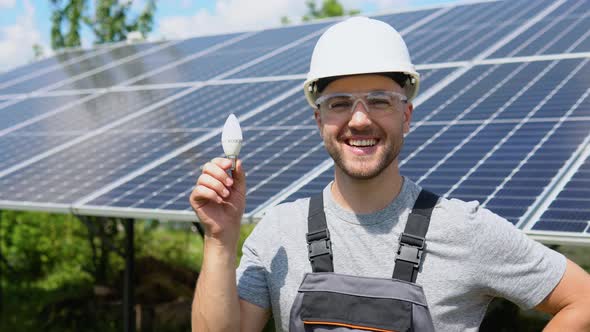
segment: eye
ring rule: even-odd
[[[391,99],[384,97],[372,97],[367,99],[369,106],[379,108],[388,108],[392,106],[393,104],[391,100]]]
[[[351,100],[347,98],[336,98],[328,100],[326,102],[328,109],[335,111],[341,111],[351,109],[349,108],[353,105],[352,104]]]

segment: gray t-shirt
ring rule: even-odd
[[[566,260],[564,256],[532,240],[506,220],[479,206],[478,202],[441,199],[433,211],[426,239],[426,253],[416,283],[423,287],[432,316],[437,331],[477,331],[490,301],[495,297],[503,297],[525,308],[536,307],[554,288],[565,272]],[[279,205],[270,210],[255,228],[243,246],[243,255],[237,271],[238,290],[240,298],[264,308],[271,307],[278,331],[288,331],[290,309],[304,274],[311,271],[306,245],[307,219],[309,199],[302,199],[294,202]],[[343,209],[333,199],[329,184],[324,190],[324,207],[333,247],[334,272],[369,277],[391,278],[400,234],[421,188],[405,177],[400,195],[380,212],[359,215]]]

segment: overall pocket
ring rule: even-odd
[[[412,324],[412,304],[406,301],[387,298],[379,298],[324,291],[308,291],[303,294],[300,318],[304,323],[305,331],[315,332],[326,331],[365,331],[388,332],[401,332],[410,331]]]

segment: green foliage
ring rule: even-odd
[[[44,51],[42,46],[38,44],[34,44],[32,47],[33,51],[33,59],[36,60],[37,60],[43,57],[44,55]]]
[[[282,16],[281,19],[281,24],[284,25],[288,25],[292,23],[289,17],[287,16]]]
[[[202,263],[203,251],[203,244],[202,239],[199,234],[186,229],[186,223],[178,224],[166,224],[162,225],[156,221],[144,221],[136,224],[136,254],[138,257],[145,256],[154,257],[160,260],[193,270],[198,271]]]
[[[347,15],[356,15],[360,13],[360,11],[355,9],[351,10],[345,10],[342,4],[337,0],[323,0],[321,7],[322,8],[318,8],[315,0],[307,0],[306,5],[308,9],[308,13],[302,17],[303,21],[309,21],[313,19],[317,19],[331,17],[335,17]]]
[[[1,246],[7,275],[17,284],[23,283],[28,284],[40,280],[53,273],[59,274],[66,270],[75,271],[82,280],[89,278],[88,274],[79,268],[84,266],[84,261],[88,251],[83,250],[86,246],[84,238],[85,228],[71,216],[62,216],[56,219],[52,215],[44,213],[4,211],[2,215],[2,227]],[[59,277],[65,281],[69,278],[63,275]]]
[[[66,47],[76,47],[81,46],[80,32],[82,17],[86,4],[86,0],[71,0],[63,4],[61,0],[51,0],[52,7],[51,26],[51,33],[52,49],[56,50]],[[66,30],[65,32],[61,30]]]
[[[88,15],[88,0],[50,0],[52,4],[51,31],[52,48],[56,50],[66,47],[74,47],[81,46],[80,33],[82,23],[86,24],[91,30],[95,36],[94,43],[99,44],[126,40],[128,32],[139,31],[145,39],[153,29],[154,15],[156,8],[155,0],[147,0],[144,9],[137,15],[133,14],[131,8],[133,1],[107,0],[96,0],[93,15]]]

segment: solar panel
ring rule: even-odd
[[[525,21],[538,14],[547,7],[548,1],[508,1],[504,2],[486,2],[478,4],[455,7],[422,27],[409,33],[405,38],[415,63],[427,63],[446,62],[471,59],[490,47],[493,43],[507,36]]]
[[[67,104],[75,102],[86,96],[82,94],[79,95],[61,96],[48,97],[44,96],[25,99],[17,103],[7,107],[2,107],[0,104],[0,116],[2,117],[2,121],[0,124],[0,134],[3,130],[23,122],[55,110]]]
[[[162,107],[154,109],[108,130],[93,134],[101,125],[112,124],[114,120],[135,114],[138,110],[178,91],[174,89],[112,93],[88,101],[83,109],[69,110],[26,127],[26,133],[60,132],[72,134],[55,137],[35,136],[26,139],[22,137],[25,127],[0,138],[0,144],[6,142],[4,162],[14,164],[32,158],[48,148],[45,138],[55,147],[72,140],[72,136],[79,139],[86,135],[87,139],[50,155],[35,163],[16,169],[0,178],[0,185],[6,184],[0,191],[0,200],[8,200],[11,196],[21,200],[27,197],[30,202],[72,203],[77,199],[101,188],[105,185],[154,160],[207,134],[211,128],[222,126],[225,119],[231,112],[241,116],[258,103],[265,103],[285,91],[287,87],[300,86],[299,82],[284,81],[278,82],[253,84],[212,86],[194,91]],[[32,198],[28,188],[19,188],[16,184],[30,181],[37,182],[40,175],[44,180],[35,186],[38,191]],[[194,105],[201,105],[209,111],[199,113]],[[58,166],[65,161],[71,166],[66,171]],[[233,94],[240,96],[244,99],[232,98]],[[0,164],[3,169],[9,165]],[[28,153],[23,153],[21,149],[26,149]]]
[[[153,69],[158,68],[183,58],[200,52],[212,46],[226,41],[239,35],[240,34],[228,34],[193,38],[170,44],[166,47],[159,49],[154,52],[137,58],[131,61],[107,69],[99,72],[88,77],[84,77],[71,83],[61,86],[56,90],[65,90],[88,89],[105,88],[128,81],[145,73]]]
[[[587,157],[583,163],[561,190],[557,196],[542,215],[540,219],[530,228],[534,231],[579,233],[588,236],[590,235],[590,210],[588,202],[590,195],[590,158]]]
[[[94,54],[101,51],[99,50],[72,50],[61,53],[59,53],[51,57],[36,61],[5,72],[0,73],[0,88],[6,85],[10,82],[23,76],[27,76],[41,71],[49,69],[57,65],[63,65],[66,63],[72,62],[81,58],[85,55]]]
[[[541,20],[529,29],[502,48],[490,56],[493,57],[520,56],[542,54],[546,54],[563,53],[565,49],[574,52],[586,52],[590,51],[590,5],[588,1],[570,1],[567,5],[561,6]]]
[[[0,94],[11,94],[32,92],[42,88],[50,90],[51,88],[85,73],[106,66],[111,66],[117,61],[140,53],[148,50],[153,47],[157,47],[160,43],[142,43],[117,47],[101,52],[96,52],[94,56],[89,57],[82,61],[78,62],[74,62],[67,65],[57,67],[43,74],[0,89]]]
[[[288,27],[263,31],[252,35],[242,40],[222,48],[216,51],[190,61],[179,64],[163,71],[158,71],[147,77],[139,81],[132,83],[137,85],[150,84],[158,84],[178,82],[185,82],[200,81],[214,78],[216,76],[245,64],[269,53],[295,42],[299,39],[309,37],[310,34],[318,33],[329,23],[321,23],[317,24],[310,24],[294,27]]]
[[[0,176],[3,169],[12,167],[33,158],[51,149],[58,148],[64,144],[69,144],[73,138],[78,138],[91,134],[95,130],[107,125],[111,125],[122,118],[132,115],[147,106],[155,103],[179,91],[178,89],[162,89],[158,90],[119,92],[112,92],[101,95],[93,95],[86,101],[75,106],[62,108],[50,115],[44,114],[4,130],[0,134],[0,150],[4,153],[0,154]],[[2,111],[11,114],[12,107]]]
[[[25,208],[110,216],[194,220],[187,198],[200,171],[198,166],[221,154],[220,129],[230,112],[239,116],[246,140],[241,154],[248,177],[247,217],[258,218],[269,206],[319,193],[333,177],[333,163],[323,148],[312,113],[301,91],[313,47],[320,34],[337,19],[260,31],[194,38],[181,41],[120,46],[71,54],[69,59],[54,58],[4,74],[9,82],[0,85],[0,207]],[[571,208],[586,201],[590,115],[589,87],[590,67],[589,14],[587,1],[569,0],[560,2],[515,0],[471,3],[375,16],[393,25],[403,34],[423,78],[411,128],[399,158],[402,173],[427,188],[453,199],[477,200],[531,234],[555,237],[573,233],[578,241],[590,242],[588,231],[589,210]],[[18,95],[25,99],[10,99],[10,95],[38,91],[33,95]]]

